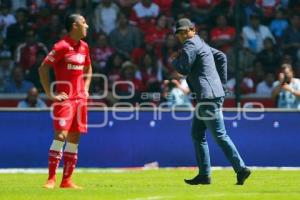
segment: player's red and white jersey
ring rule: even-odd
[[[87,43],[81,40],[78,43],[67,35],[55,44],[52,50],[47,56],[44,61],[44,63],[48,64],[54,67],[54,70],[56,82],[56,92],[64,92],[69,95],[69,99],[80,98],[86,98],[84,84],[84,68],[90,66],[91,62],[89,51],[89,47],[88,47]]]

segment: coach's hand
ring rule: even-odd
[[[48,96],[52,101],[63,101],[68,99],[69,98],[67,94],[64,92],[62,92],[58,94],[53,96],[52,95]]]

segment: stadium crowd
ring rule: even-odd
[[[184,17],[188,17],[196,24],[200,37],[212,46],[226,53],[228,60],[228,89],[234,93],[236,81],[234,77],[237,63],[242,78],[240,85],[242,94],[249,94],[254,93],[271,98],[273,86],[283,63],[293,65],[294,77],[300,77],[300,0],[241,0],[237,8],[235,0],[1,0],[0,17],[0,93],[27,93],[35,86],[39,92],[43,92],[39,80],[38,69],[41,63],[54,43],[66,33],[63,22],[65,14],[77,12],[86,17],[89,25],[89,35],[86,39],[91,47],[90,51],[94,74],[106,75],[108,82],[107,87],[103,78],[97,77],[93,78],[90,94],[101,95],[108,89],[109,93],[102,101],[109,106],[120,101],[161,103],[163,101],[173,101],[179,95],[184,95],[188,93],[188,87],[179,75],[175,73],[171,65],[170,55],[179,49],[179,45],[173,33],[175,20]],[[112,95],[112,91],[116,91],[120,96],[132,93],[134,85],[135,95],[130,99],[119,99]],[[117,81],[131,81],[133,85],[123,84],[113,84]],[[240,27],[240,34],[235,44],[237,31],[235,27]],[[189,100],[185,98],[183,105],[190,105]],[[234,18],[238,11],[238,21]]]

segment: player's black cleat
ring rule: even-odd
[[[236,185],[243,185],[246,179],[250,176],[251,172],[249,168],[246,167],[244,168],[240,171],[237,173],[237,181]]]
[[[202,175],[198,175],[192,179],[186,180],[188,179],[184,179],[185,183],[191,185],[200,185],[198,184],[206,185],[211,184],[211,178],[208,176]]]

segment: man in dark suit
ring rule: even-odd
[[[237,175],[237,185],[243,185],[245,180],[246,180],[252,172],[246,167],[235,146],[227,134],[224,123],[222,109],[225,93],[224,89],[227,81],[227,60],[225,54],[220,51],[210,47],[196,34],[196,29],[190,20],[186,18],[182,18],[176,24],[176,36],[183,45],[181,51],[172,55],[172,63],[174,67],[179,73],[187,76],[187,81],[190,88],[196,98],[197,104],[192,126],[192,135],[196,156],[197,162],[199,169],[199,174],[194,178],[189,180],[185,180],[186,183],[191,185],[206,184],[211,184],[211,168],[208,144],[206,140],[205,131],[208,128],[232,165]]]

